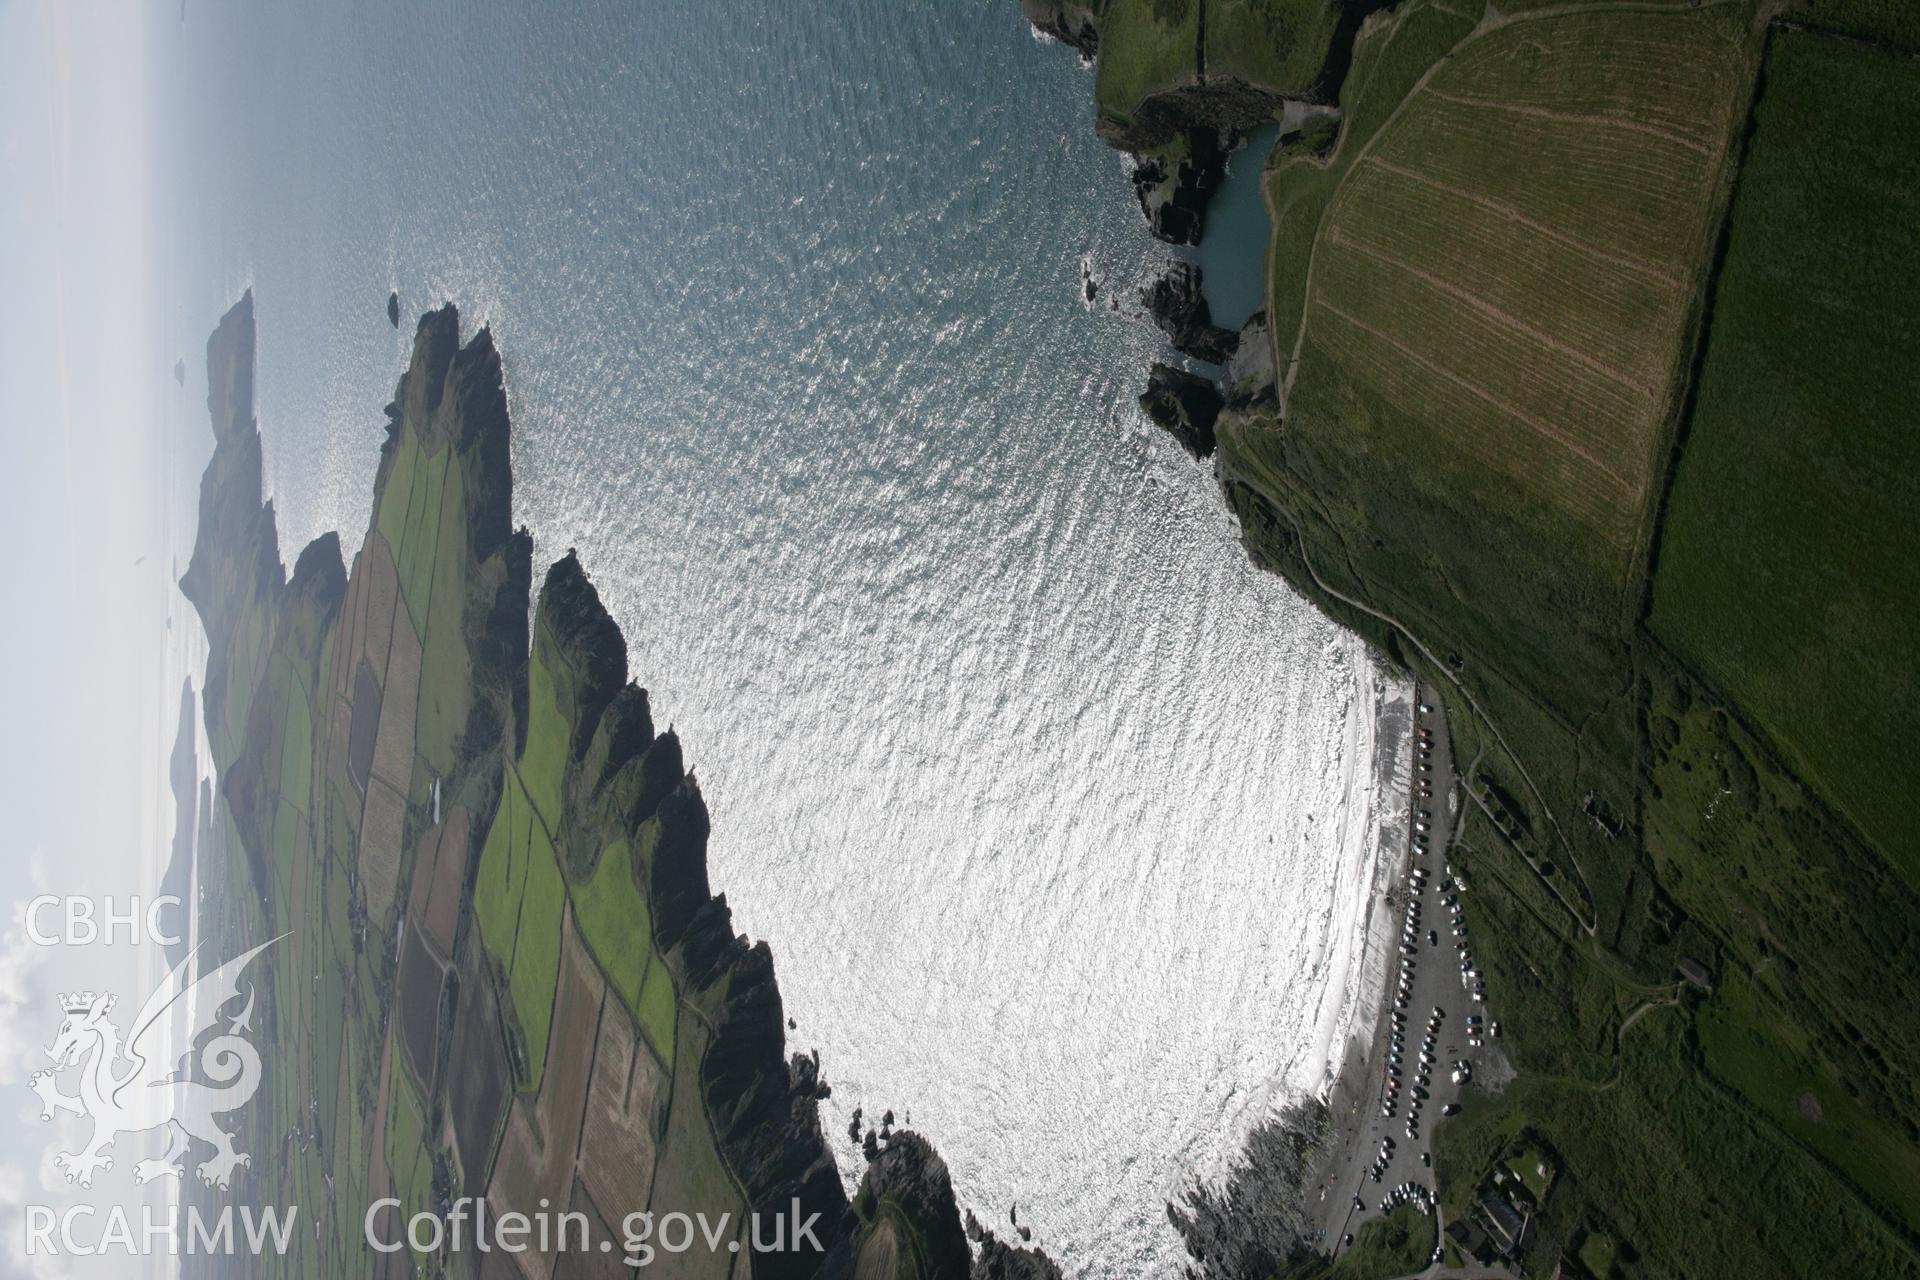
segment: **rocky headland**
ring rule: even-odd
[[[1177,260],[1157,279],[1141,292],[1141,300],[1157,326],[1166,334],[1176,350],[1203,362],[1218,365],[1227,363],[1239,346],[1240,334],[1212,323],[1211,309],[1202,289],[1203,273],[1198,266]]]
[[[707,876],[708,809],[672,730],[656,731],[647,691],[629,677],[627,644],[574,551],[554,562],[533,593],[528,531],[512,527],[510,433],[500,357],[486,329],[464,340],[451,305],[423,316],[388,413],[372,516],[350,570],[334,533],[314,540],[283,575],[273,506],[262,501],[261,442],[252,407],[254,324],[250,294],[225,316],[208,345],[209,407],[217,443],[201,489],[199,534],[182,588],[202,616],[210,644],[202,704],[222,820],[244,852],[242,872],[208,882],[226,946],[300,929],[284,961],[308,978],[283,984],[261,1021],[297,1080],[258,1095],[246,1118],[257,1151],[297,1136],[286,1161],[259,1163],[260,1195],[325,1185],[353,1228],[302,1241],[317,1274],[348,1270],[365,1206],[387,1192],[421,1208],[484,1192],[499,1210],[568,1202],[606,1229],[634,1210],[817,1215],[812,1247],[755,1255],[758,1277],[1057,1275],[1036,1251],[968,1241],[944,1165],[922,1137],[902,1130],[874,1136],[859,1193],[850,1202],[821,1131],[817,1101],[830,1090],[815,1054],[791,1053],[772,951],[739,935]],[[182,814],[170,884],[195,860],[192,831],[207,824],[192,783],[190,720],[174,759]],[[478,1260],[445,1251],[423,1261],[466,1275]],[[415,1139],[395,1136],[395,1114],[427,1124]],[[196,855],[204,882],[213,849]]]

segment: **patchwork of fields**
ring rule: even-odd
[[[286,934],[261,962],[272,989],[261,1016],[271,1068],[244,1121],[254,1199],[303,1206],[285,1276],[468,1274],[527,1277],[627,1273],[617,1251],[586,1268],[547,1246],[518,1256],[370,1251],[362,1238],[365,1210],[382,1196],[401,1202],[379,1225],[394,1240],[408,1216],[481,1195],[495,1216],[548,1204],[574,1209],[607,1241],[627,1214],[650,1209],[725,1214],[741,1247],[674,1258],[677,1275],[807,1274],[805,1252],[757,1262],[744,1246],[748,1208],[819,1208],[830,1239],[846,1202],[805,1092],[791,1096],[771,961],[736,938],[705,884],[706,812],[671,733],[655,736],[644,691],[626,681],[624,642],[571,555],[548,574],[527,639],[528,540],[510,534],[505,402],[498,359],[484,333],[462,348],[452,308],[425,317],[397,397],[370,524],[349,578],[331,534],[303,552],[290,579],[281,579],[272,510],[260,503],[259,438],[250,406],[251,298],[229,314],[208,350],[218,448],[206,474],[203,530],[184,587],[204,616],[213,653],[205,699],[229,865],[208,916],[235,947]]]

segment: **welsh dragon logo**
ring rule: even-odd
[[[145,1000],[126,1039],[111,1017],[117,999],[111,994],[84,992],[61,997],[64,1019],[47,1053],[56,1067],[35,1073],[30,1086],[42,1101],[44,1121],[62,1111],[94,1119],[93,1136],[79,1152],[61,1152],[54,1157],[69,1183],[90,1188],[96,1172],[114,1168],[107,1151],[118,1136],[166,1127],[169,1145],[162,1157],[137,1161],[133,1171],[137,1182],[184,1174],[182,1162],[195,1140],[213,1147],[212,1155],[196,1167],[201,1182],[227,1189],[237,1168],[250,1165],[250,1156],[235,1149],[234,1135],[223,1130],[219,1117],[248,1103],[261,1081],[261,1058],[248,1038],[255,993],[249,986],[245,1008],[198,1049],[198,1079],[184,1078],[194,1044],[220,1021],[220,1010],[240,996],[239,978],[253,959],[280,939],[274,939],[194,979],[185,976],[199,948],[182,960]],[[160,1059],[168,1039],[166,1023],[184,1012],[188,1020],[187,1046],[176,1065]],[[61,1093],[57,1077],[76,1068],[79,1074],[77,1095]]]

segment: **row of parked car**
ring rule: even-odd
[[[1415,806],[1411,835],[1414,862],[1407,875],[1407,898],[1399,947],[1401,955],[1391,1014],[1393,1021],[1381,1100],[1382,1116],[1390,1119],[1398,1113],[1404,1080],[1403,1072],[1411,1066],[1406,1060],[1405,1022],[1422,945],[1438,946],[1437,930],[1427,928],[1423,939],[1421,898],[1431,873],[1418,861],[1430,851],[1432,815],[1430,810],[1433,739],[1431,728],[1416,724],[1415,749],[1415,796],[1425,802]],[[1416,1082],[1408,1092],[1410,1104],[1408,1135],[1417,1134],[1417,1116],[1433,1061],[1433,1045],[1431,1028],[1420,1049]],[[1421,704],[1422,714],[1430,713],[1426,704]]]
[[[1484,1001],[1485,984],[1480,971],[1473,961],[1457,885],[1450,876],[1442,884],[1442,905],[1448,909],[1450,932],[1459,963],[1460,976],[1463,988],[1476,1003]]]
[[[1433,1194],[1431,1190],[1417,1183],[1409,1181],[1400,1184],[1389,1191],[1379,1207],[1383,1213],[1389,1211],[1396,1205],[1402,1203],[1410,1203],[1422,1214],[1431,1215],[1434,1209]]]

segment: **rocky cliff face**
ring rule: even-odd
[[[1204,234],[1206,211],[1213,193],[1224,179],[1230,145],[1218,129],[1203,125],[1168,131],[1166,139],[1150,147],[1109,137],[1109,142],[1136,155],[1131,180],[1138,203],[1154,237],[1175,245],[1197,245]]]
[[[1075,3],[1071,0],[1021,0],[1023,12],[1035,29],[1076,49],[1084,60],[1091,61],[1098,52],[1098,27],[1093,5]]]
[[[294,1197],[323,1182],[353,1213],[388,1192],[412,1210],[484,1194],[496,1212],[562,1203],[605,1225],[636,1211],[816,1217],[810,1246],[754,1255],[756,1277],[846,1275],[859,1243],[860,1276],[966,1276],[972,1264],[944,1166],[924,1141],[903,1132],[877,1145],[860,1194],[878,1220],[850,1205],[820,1127],[818,1059],[790,1055],[772,951],[738,935],[707,871],[708,810],[674,733],[656,731],[648,693],[630,678],[627,646],[577,553],[548,568],[531,610],[530,537],[511,528],[510,432],[499,355],[485,329],[463,342],[452,306],[423,316],[388,414],[371,520],[349,570],[336,534],[315,540],[283,576],[251,402],[253,320],[250,296],[229,312],[209,345],[209,401],[217,444],[201,493],[202,526],[184,586],[212,642],[203,706],[219,787],[196,798],[189,754],[176,760],[184,832],[213,825],[237,839],[245,872],[215,877],[211,911],[229,947],[302,926],[272,964],[294,964],[260,1019],[292,1081],[258,1095],[244,1126],[254,1149],[285,1148],[281,1161],[256,1161],[254,1195]],[[304,1267],[321,1275],[359,1267],[358,1237],[319,1233],[299,1243]],[[426,1265],[477,1275],[479,1257],[446,1250],[376,1268],[383,1280]]]
[[[1213,381],[1163,363],[1155,363],[1151,370],[1148,389],[1139,399],[1140,406],[1150,419],[1174,436],[1194,457],[1203,459],[1212,455],[1216,446],[1214,426],[1224,402]]]
[[[1209,305],[1203,293],[1201,269],[1189,263],[1178,261],[1169,266],[1165,273],[1142,293],[1142,301],[1158,326],[1181,353],[1212,364],[1225,364],[1237,350],[1240,334],[1213,324]]]

